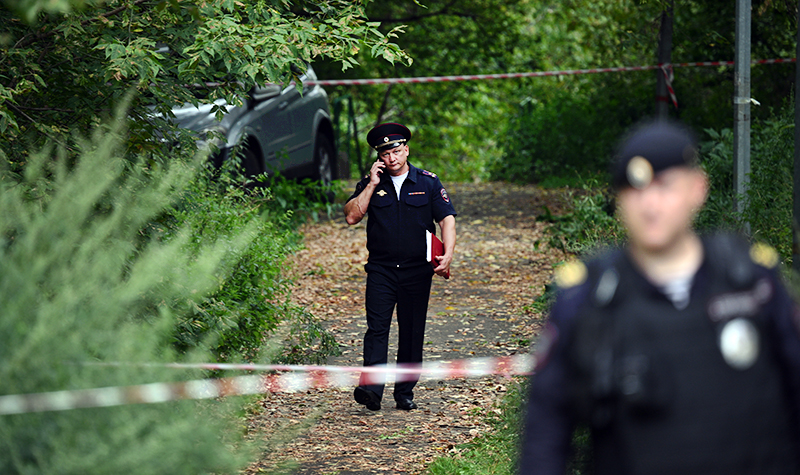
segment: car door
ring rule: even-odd
[[[260,140],[267,170],[283,170],[292,166],[289,156],[291,150],[294,131],[291,114],[290,105],[295,99],[288,89],[275,84],[256,87],[251,94],[252,107],[250,115],[250,125],[255,131]]]
[[[309,72],[300,78],[304,85],[302,97],[295,101],[290,108],[290,112],[294,129],[294,136],[292,140],[293,147],[291,153],[293,165],[297,167],[305,167],[306,170],[313,170],[314,160],[313,151],[315,138],[314,121],[317,110],[319,100],[314,87],[305,85],[307,79],[317,79],[309,65]]]

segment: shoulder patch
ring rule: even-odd
[[[437,178],[437,175],[429,171],[421,169],[420,172],[421,173],[424,175],[429,176],[435,178]]]
[[[752,261],[767,268],[774,268],[779,263],[779,257],[777,251],[772,247],[763,243],[755,243],[750,249],[749,253]]]
[[[583,283],[586,281],[588,275],[588,271],[584,263],[576,260],[566,263],[558,268],[555,273],[555,281],[559,288],[564,289],[574,287]]]

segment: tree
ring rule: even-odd
[[[557,172],[572,175],[603,170],[619,134],[632,123],[653,115],[653,93],[659,72],[648,71],[545,78],[394,85],[386,98],[388,86],[340,87],[328,89],[333,98],[347,94],[356,99],[360,130],[367,130],[379,120],[405,121],[414,132],[412,159],[456,179],[488,178],[492,169],[501,169],[494,178],[540,180]],[[587,1],[479,0],[431,0],[422,7],[412,0],[374,3],[367,10],[371,20],[380,21],[384,31],[395,25],[407,25],[399,43],[415,60],[409,68],[360,57],[357,67],[343,72],[335,65],[314,65],[321,78],[421,76],[555,70],[656,64],[660,19],[672,2],[666,0]],[[672,62],[731,60],[733,56],[734,15],[732,2],[721,0],[702,2],[692,0],[674,4]],[[731,120],[732,68],[716,68],[676,68],[674,85],[681,108],[668,107],[670,113],[698,129],[727,126]],[[790,0],[754,0],[753,5],[753,57],[789,57],[793,55],[795,6]],[[753,68],[753,94],[764,106],[753,109],[754,115],[767,114],[790,93],[792,83],[791,65],[771,65]],[[517,161],[511,169],[502,170],[511,161]],[[545,167],[534,172],[537,162]]]
[[[415,59],[413,64],[388,64],[360,54],[358,67],[343,72],[333,63],[316,64],[315,68],[321,78],[356,77],[398,77],[490,73],[531,70],[538,67],[542,58],[527,53],[534,50],[526,33],[528,12],[536,2],[528,0],[437,0],[425,1],[404,0],[372,3],[367,10],[370,20],[380,23],[382,32],[386,33],[401,25],[405,31],[400,40],[403,50]],[[499,156],[498,130],[506,121],[505,117],[513,110],[513,101],[508,98],[521,85],[514,81],[472,81],[455,83],[396,84],[387,96],[388,85],[346,89],[342,87],[328,89],[332,97],[349,94],[356,98],[360,130],[367,130],[380,121],[402,121],[412,128],[412,159],[417,166],[431,167],[451,180],[467,180],[484,177],[487,160]]]
[[[671,63],[674,1],[670,0],[661,14],[660,23],[657,54],[658,64],[666,64]],[[667,84],[667,71],[657,70],[656,75],[657,79],[656,94],[655,116],[659,119],[666,119],[668,116],[668,108],[669,100]]]
[[[305,64],[322,57],[337,62],[344,69],[354,66],[353,58],[361,51],[387,61],[410,63],[412,59],[390,40],[401,30],[379,31],[377,23],[367,22],[364,10],[370,0],[259,0],[255,1],[213,0],[198,3],[175,0],[110,0],[103,2],[76,0],[44,1],[36,0],[6,0],[5,7],[0,7],[0,21],[6,27],[0,40],[0,150],[17,162],[24,161],[25,149],[51,139],[72,149],[70,130],[87,130],[110,113],[130,89],[139,92],[130,107],[131,127],[130,148],[158,150],[156,136],[167,126],[152,113],[170,114],[172,105],[224,98],[230,103],[241,103],[241,94],[256,84],[296,81]]]
[[[707,61],[729,61],[735,58],[735,2],[723,0],[681,2],[675,6],[673,45],[672,58],[674,62]],[[675,71],[675,88],[681,106],[676,115],[698,129],[731,127],[733,114],[732,100],[733,94],[733,66],[716,68],[680,68]],[[787,58],[795,56],[795,42],[797,2],[786,0],[754,0],[752,4],[751,33],[751,53],[753,59]],[[751,71],[751,95],[762,104],[758,107],[751,107],[752,117],[766,119],[782,107],[786,98],[791,96],[794,86],[794,66],[790,64],[754,66]]]

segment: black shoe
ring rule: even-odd
[[[354,391],[354,397],[357,403],[361,404],[366,406],[366,408],[372,411],[377,411],[381,409],[380,397],[373,391],[367,390],[361,387],[357,387]]]
[[[410,399],[402,399],[396,401],[396,408],[408,411],[411,410],[416,409],[419,407]]]

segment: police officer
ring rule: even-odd
[[[373,128],[367,135],[367,142],[378,152],[378,159],[372,164],[369,175],[360,181],[343,209],[349,225],[358,224],[367,214],[367,245],[369,256],[365,269],[367,273],[366,296],[367,330],[364,337],[364,366],[387,364],[388,340],[393,310],[397,306],[398,336],[397,364],[421,364],[427,309],[433,274],[448,276],[456,242],[455,210],[445,189],[435,174],[415,167],[408,162],[410,130],[398,123],[386,123]],[[370,380],[369,373],[363,373],[359,385],[354,391],[354,400],[374,411],[380,409],[384,386],[381,382]],[[419,376],[396,382],[393,395],[398,409],[409,410],[418,408],[413,399],[413,390]],[[445,253],[434,263],[427,260],[427,231],[435,234],[435,223],[439,223]]]
[[[658,121],[637,129],[622,142],[612,171],[619,212],[628,234],[628,245],[585,262],[567,264],[555,275],[559,290],[538,350],[538,367],[532,380],[519,467],[520,474],[564,474],[573,429],[578,425],[590,428],[595,474],[798,474],[800,450],[800,313],[778,278],[776,251],[764,245],[752,245],[733,235],[723,234],[700,237],[692,231],[692,220],[705,201],[708,181],[699,166],[693,136],[679,124]]]

